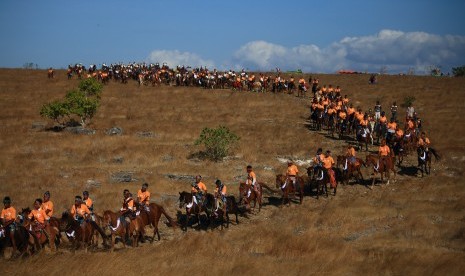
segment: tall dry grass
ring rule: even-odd
[[[187,233],[161,225],[162,240],[136,249],[118,249],[113,255],[100,249],[95,252],[70,254],[66,248],[55,254],[45,252],[27,259],[12,262],[0,261],[1,274],[102,274],[127,275],[135,272],[145,274],[211,274],[304,275],[316,273],[354,275],[366,274],[413,275],[425,274],[459,275],[464,271],[465,249],[465,196],[463,181],[465,156],[464,131],[461,115],[464,111],[465,79],[403,76],[380,76],[378,85],[368,85],[368,75],[311,75],[319,78],[321,84],[339,85],[355,104],[365,108],[372,107],[378,99],[386,110],[395,99],[400,105],[406,96],[415,96],[415,104],[434,146],[445,158],[440,162],[433,162],[433,174],[420,180],[410,171],[416,163],[415,157],[408,159],[398,174],[398,181],[387,186],[379,185],[370,190],[361,185],[339,186],[337,197],[321,198],[304,197],[303,206],[277,207],[280,198],[269,197],[260,214],[240,218],[240,223],[226,230],[198,231],[188,229]],[[120,206],[122,189],[129,188],[134,194],[143,182],[148,182],[154,201],[162,203],[172,216],[177,214],[176,192],[190,189],[190,181],[170,179],[167,174],[191,176],[201,174],[210,191],[214,188],[214,180],[219,178],[228,185],[228,190],[237,196],[237,183],[244,177],[245,165],[252,164],[260,180],[274,186],[274,175],[285,171],[285,164],[280,163],[276,157],[309,159],[319,146],[339,153],[346,143],[306,129],[309,100],[282,94],[266,94],[170,87],[139,87],[134,83],[123,85],[112,82],[104,88],[101,106],[90,127],[96,130],[96,135],[80,136],[65,132],[37,131],[31,127],[34,122],[45,121],[37,114],[42,104],[63,97],[66,91],[77,86],[77,80],[67,80],[64,72],[58,71],[56,79],[48,80],[45,71],[10,70],[2,69],[0,73],[0,151],[0,196],[10,195],[16,208],[28,206],[46,190],[50,190],[58,214],[71,206],[74,196],[88,189],[99,213],[105,209],[117,210]],[[203,127],[215,127],[224,124],[242,138],[233,156],[219,163],[189,159],[192,154],[203,149],[193,144]],[[132,172],[135,181],[128,183],[111,182],[111,175],[121,171]],[[105,131],[115,126],[123,128],[123,136],[108,136]],[[139,132],[151,132],[151,137],[140,137]],[[369,177],[370,169],[364,169],[364,177]]]

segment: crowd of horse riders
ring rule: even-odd
[[[54,217],[54,207],[48,192],[34,201],[32,210],[25,208],[18,214],[12,204],[11,198],[7,196],[3,199],[4,207],[0,216],[0,238],[3,243],[6,237],[12,245],[14,254],[37,250],[47,243],[53,248],[59,244],[61,237],[60,232],[65,232],[68,239],[78,247],[82,243],[89,245],[97,243],[99,234],[106,246],[106,236],[104,229],[110,230],[112,248],[114,248],[115,237],[120,236],[125,247],[127,239],[131,238],[135,247],[139,241],[144,242],[145,226],[152,225],[154,229],[152,240],[158,234],[158,221],[162,213],[173,227],[177,225],[160,204],[150,203],[150,194],[147,183],[144,183],[134,199],[128,189],[124,190],[122,206],[118,212],[105,211],[101,217],[95,213],[93,203],[87,190],[80,196],[75,196],[75,202],[60,218]],[[403,129],[397,121],[398,108],[395,101],[390,108],[391,117],[389,121],[378,100],[373,109],[363,112],[360,107],[354,108],[347,95],[342,96],[340,86],[325,85],[319,86],[319,80],[310,78],[307,83],[302,77],[298,82],[299,94],[303,95],[311,87],[313,98],[310,109],[314,130],[320,130],[325,127],[331,135],[338,132],[340,139],[353,134],[359,143],[359,151],[363,150],[363,142],[368,152],[367,143],[374,144],[375,138],[379,144],[378,155],[368,154],[365,160],[356,157],[355,147],[349,143],[343,155],[337,156],[337,167],[342,166],[342,180],[347,182],[351,176],[363,178],[360,171],[361,165],[373,165],[373,173],[388,174],[390,170],[394,172],[395,156],[399,158],[399,166],[404,155],[415,149],[418,151],[418,166],[426,166],[421,170],[428,172],[426,164],[431,152],[438,159],[436,151],[430,147],[430,141],[425,132],[421,130],[421,121],[411,104],[408,106]],[[171,69],[165,64],[132,64],[126,65],[120,64],[107,66],[103,64],[101,70],[97,70],[95,65],[90,65],[87,71],[81,64],[68,67],[68,79],[75,73],[80,77],[95,77],[104,82],[110,79],[119,80],[124,83],[128,79],[138,80],[141,85],[156,78],[158,83],[205,86],[213,81],[215,86],[253,89],[258,86],[265,90],[271,86],[272,91],[291,90],[296,89],[293,76],[288,81],[277,74],[275,79],[260,73],[258,78],[243,71],[239,73],[232,71],[226,72],[210,71],[204,67],[190,70],[184,66]],[[188,223],[190,215],[196,215],[200,224],[199,214],[205,212],[209,217],[229,220],[228,213],[235,212],[237,221],[237,204],[234,196],[227,194],[227,187],[220,179],[216,180],[214,194],[210,194],[201,176],[197,175],[190,192],[180,192],[179,207],[185,207]],[[336,163],[329,150],[318,148],[311,167],[307,168],[307,175],[317,182],[317,196],[322,192],[327,191],[327,184],[336,191],[338,178],[336,174]],[[251,202],[258,203],[260,211],[263,187],[271,190],[264,182],[259,182],[250,164],[246,169],[245,181],[239,185],[239,202],[251,209]],[[300,194],[300,204],[304,193],[304,182],[299,175],[298,167],[290,160],[285,174],[276,175],[276,185],[283,193],[283,203],[289,200],[289,193]],[[53,77],[53,69],[49,68],[49,77]]]
[[[286,92],[293,93],[296,89],[299,96],[304,96],[309,88],[316,92],[318,85],[318,80],[310,77],[307,81],[302,77],[297,79],[292,76],[287,78],[279,71],[274,75],[263,73],[256,74],[247,72],[243,69],[236,72],[235,70],[219,71],[216,69],[211,70],[206,67],[200,67],[194,68],[179,65],[175,68],[170,68],[165,62],[161,65],[158,63],[138,63],[135,62],[127,64],[122,63],[106,65],[104,62],[99,69],[96,65],[90,65],[86,68],[83,64],[68,65],[67,76],[70,80],[75,74],[78,79],[87,78],[95,78],[103,83],[107,83],[111,80],[126,84],[130,80],[136,81],[139,86],[146,85],[158,86],[162,84],[176,86],[181,86],[200,87],[214,89],[230,89],[261,92]],[[48,77],[53,79],[54,75],[53,68],[48,68]]]

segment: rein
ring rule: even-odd
[[[376,166],[374,166],[374,170],[377,172],[380,172],[378,171],[379,169],[379,160],[378,158]]]
[[[346,157],[345,162],[345,164],[343,168],[344,171],[348,169],[348,160]]]

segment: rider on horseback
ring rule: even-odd
[[[91,215],[91,211],[90,211],[85,203],[83,203],[81,196],[76,196],[75,199],[75,203],[71,208],[70,213],[72,217],[82,225],[84,221],[88,219]]]
[[[297,176],[299,171],[298,170],[297,166],[294,164],[292,160],[289,160],[288,163],[288,167],[286,173],[286,180],[284,185],[282,186],[285,187],[289,180],[293,182],[292,183],[295,187],[296,180],[296,176]]]
[[[246,167],[247,174],[246,185],[247,185],[256,192],[258,193],[259,192],[258,185],[256,177],[256,174],[253,172],[251,164]]]
[[[426,133],[424,131],[422,132],[421,133],[419,139],[417,143],[417,147],[422,148],[427,152],[428,152],[430,143],[430,141],[428,137],[426,137]]]
[[[47,190],[44,194],[43,198],[43,202],[41,206],[41,210],[42,208],[45,212],[47,216],[46,221],[46,223],[49,223],[50,217],[53,217],[54,205],[52,201],[50,201],[50,192],[48,191]]]
[[[389,147],[386,143],[386,141],[384,138],[381,142],[381,144],[378,150],[378,152],[380,163],[382,163],[386,168],[387,162],[386,158],[390,158],[390,154],[391,152]]]
[[[330,154],[331,153],[328,149],[323,160],[323,166],[329,176],[330,182],[331,187],[334,188],[336,187],[336,180],[334,170],[331,168],[333,167],[335,163],[333,158],[332,158]]]
[[[135,206],[134,201],[131,194],[126,188],[123,193],[124,194],[124,198],[122,207],[120,210],[121,216],[120,218],[122,222],[126,220],[128,227],[131,220],[131,219],[135,218]]]
[[[30,213],[28,217],[28,218],[32,220],[32,222],[29,228],[29,230],[36,238],[38,235],[38,233],[44,233],[48,240],[50,236],[46,229],[45,221],[49,218],[45,212],[45,210],[41,208],[42,203],[42,199],[39,198],[35,200],[34,204],[34,208]],[[39,246],[37,239],[36,242],[37,247]]]
[[[0,222],[2,226],[2,231],[0,231],[0,238],[1,236],[2,232],[5,237],[9,236],[10,239],[13,247],[13,254],[15,254],[17,250],[16,243],[14,236],[16,229],[16,221],[15,223],[16,216],[16,212],[15,208],[11,205],[11,201],[10,197],[6,196],[3,201],[4,205],[4,207],[1,212],[0,217]]]
[[[351,164],[355,164],[356,160],[356,152],[354,147],[350,144],[348,144],[346,155],[347,159]]]
[[[202,182],[201,181],[202,177],[199,175],[198,174],[195,178],[195,183],[192,184],[192,187],[191,192],[193,196],[193,201],[195,201],[199,205],[204,203],[204,198],[207,193],[207,189],[206,185]]]
[[[224,214],[226,210],[226,195],[227,189],[225,185],[218,179],[217,179],[215,183],[216,187],[214,191],[214,195],[216,200],[216,207],[215,212],[219,210],[217,209],[222,209]]]
[[[145,209],[148,213],[150,211],[149,204],[150,204],[149,199],[150,201],[150,192],[146,189],[148,188],[148,184],[146,183],[144,183],[141,188],[137,193],[138,205],[139,203],[140,207],[145,207]]]
[[[89,210],[90,211],[90,215],[92,220],[95,221],[93,203],[92,199],[89,196],[89,192],[87,191],[83,191],[83,201]]]
[[[313,160],[314,168],[314,174],[316,174],[319,167],[322,167],[325,156],[322,152],[323,152],[322,148],[318,148],[317,151],[316,155]]]

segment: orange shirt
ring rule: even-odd
[[[53,212],[54,206],[52,202],[52,201],[48,200],[50,201],[44,202],[42,203],[41,208],[42,209],[44,210],[48,217],[52,217],[53,216]]]
[[[325,156],[324,154],[321,154],[318,156],[315,156],[313,160],[315,164],[318,164],[324,160]],[[319,156],[319,160],[318,159]]]
[[[133,211],[135,210],[134,205],[134,201],[130,196],[129,198],[124,200],[122,209],[123,211],[128,210],[133,210]]]
[[[296,165],[292,164],[293,165],[288,166],[287,171],[287,175],[290,176],[294,176],[298,174],[298,169]]]
[[[395,122],[390,122],[387,124],[387,128],[390,129],[395,130],[397,127],[397,123]]]
[[[248,172],[248,178],[247,176],[246,184],[251,185],[255,182],[253,181],[256,181],[256,176],[254,172],[252,170],[249,174]]]
[[[386,146],[380,146],[379,148],[379,152],[380,156],[388,156],[390,154],[390,150],[389,146],[385,145]]]
[[[200,183],[197,183],[197,185],[199,188],[203,193],[207,193],[207,189],[206,185],[202,182],[198,182]],[[193,186],[191,190],[192,193],[197,193],[197,188],[196,190]]]
[[[426,136],[424,139],[420,137],[417,144],[419,146],[429,146],[430,142],[430,141]]]
[[[412,129],[410,130],[414,129],[414,124],[412,120],[409,120],[407,123],[407,124],[408,129]]]
[[[404,133],[402,129],[398,129],[397,131],[396,129],[396,135],[399,139],[400,138],[404,135]]]
[[[85,205],[90,209],[88,210],[93,209],[93,202],[90,198],[86,198],[88,199],[84,200]]]
[[[330,107],[327,111],[328,115],[331,115],[335,113],[337,111],[335,109],[331,108]]]
[[[221,191],[221,193],[222,195],[226,195],[227,189],[225,185],[223,185],[223,187]],[[217,193],[218,195],[218,187],[216,187],[214,191],[216,195]]]
[[[351,147],[347,149],[347,155],[351,157],[353,157],[351,156],[355,157],[355,149],[352,147]]]
[[[16,210],[11,206],[8,208],[3,208],[3,209],[0,215],[0,218],[4,220],[5,223],[9,222],[16,219]]]
[[[349,102],[349,98],[343,98],[343,103],[346,104]]]
[[[355,114],[355,118],[360,122],[364,119],[364,114],[360,112],[358,112]]]
[[[140,203],[145,203],[143,204],[149,205],[150,193],[150,192],[146,190],[145,192],[142,192],[142,190],[139,190],[137,193],[137,197]]]
[[[30,218],[28,219],[32,219],[42,224],[46,223],[45,222],[45,219],[47,219],[49,218],[46,214],[44,210],[41,208],[37,209],[39,210],[32,210],[28,217]]]
[[[366,127],[368,125],[368,121],[363,119],[360,121],[360,125]]]
[[[323,99],[322,103],[324,107],[325,106],[329,105],[329,100],[327,99]]]
[[[323,167],[327,169],[329,169],[335,164],[334,159],[330,156],[323,158]]]
[[[347,115],[345,112],[341,111],[339,114],[339,118],[343,119],[344,121],[346,119]]]
[[[379,122],[383,124],[385,124],[387,121],[387,117],[386,116],[382,116],[379,118]]]
[[[85,217],[85,214],[90,215],[91,213],[86,204],[82,203],[80,206],[76,207],[76,205],[72,205],[71,210],[70,212],[73,217],[77,216],[81,217]]]
[[[350,106],[347,110],[348,115],[352,115],[351,114],[355,113],[355,108],[350,108]]]

